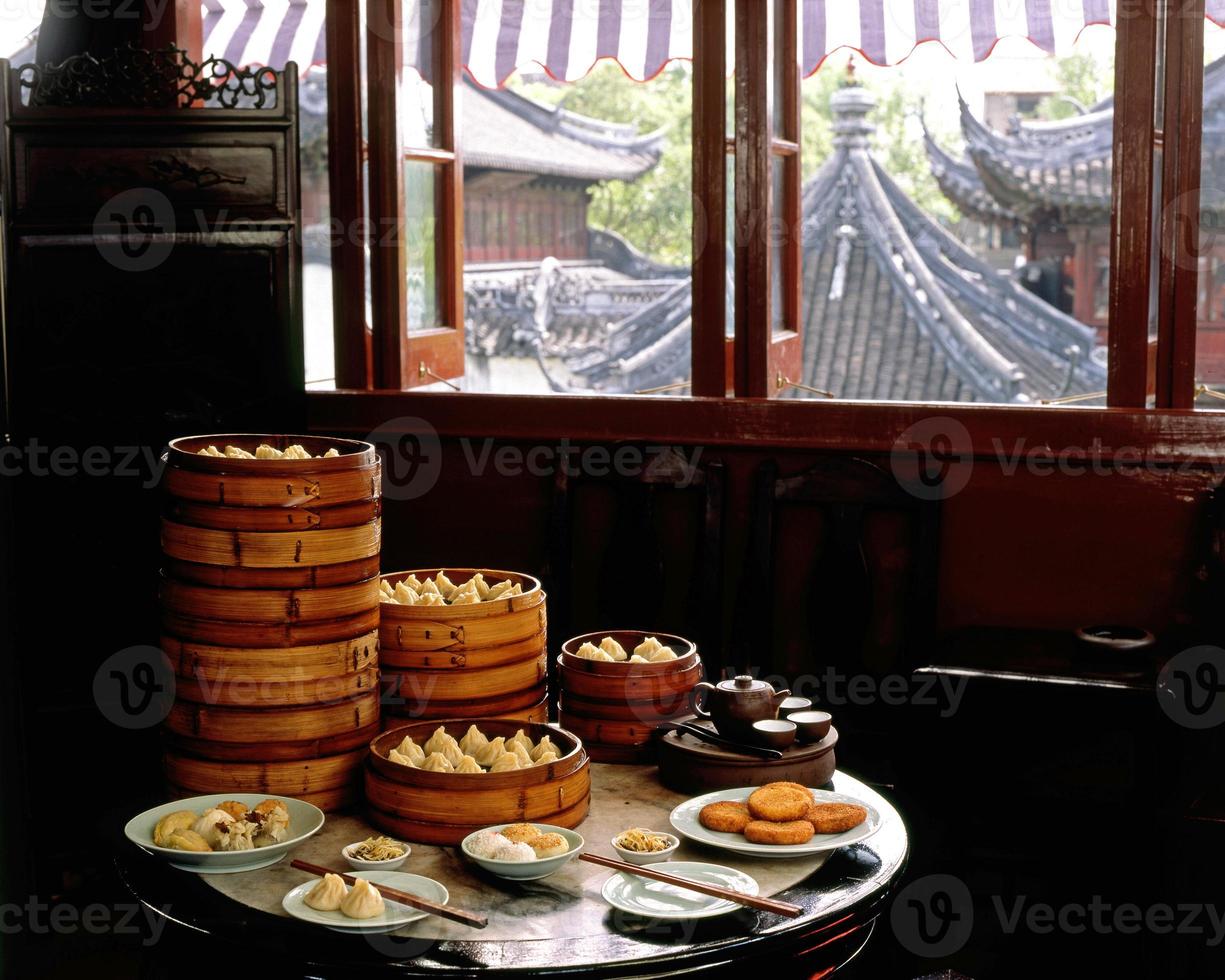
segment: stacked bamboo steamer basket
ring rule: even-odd
[[[371,742],[365,781],[368,820],[376,827],[399,839],[426,844],[457,844],[470,833],[493,824],[530,821],[572,828],[582,822],[589,810],[591,781],[588,756],[580,739],[567,731],[543,725],[502,720],[463,718],[417,722],[387,731]],[[561,752],[557,762],[524,769],[469,774],[427,771],[391,762],[387,753],[409,735],[421,746],[440,725],[455,738],[460,738],[472,723],[489,738],[510,737],[521,728],[536,743],[547,734]]]
[[[703,668],[694,642],[675,635],[637,631],[613,630],[579,635],[565,642],[558,659],[560,689],[558,718],[560,725],[582,739],[593,761],[612,763],[653,762],[655,733],[659,724],[690,714],[688,694],[702,678]],[[646,663],[610,662],[578,658],[576,652],[587,641],[598,647],[603,638],[611,636],[629,653],[649,635],[655,636],[660,644],[671,647],[678,655],[677,659]]]
[[[331,810],[354,802],[360,793],[361,773],[369,742],[379,731],[378,645],[381,472],[375,449],[366,442],[305,436],[217,435],[182,438],[171,443],[167,456],[162,534],[162,647],[176,670],[176,700],[165,724],[164,774],[172,789],[184,793],[245,792],[293,796]],[[261,443],[282,450],[296,443],[316,458],[335,448],[339,456],[307,459],[243,459],[197,455],[204,447],[233,445],[253,453]]]
[[[382,604],[379,631],[384,692],[384,726],[390,728],[411,720],[500,718],[544,724],[548,719],[546,597],[538,580],[529,575],[501,570],[438,568],[391,573],[383,577],[392,587],[412,574],[422,581],[443,572],[458,587],[480,571],[490,585],[507,579],[521,586],[522,594],[479,603],[442,606]]]

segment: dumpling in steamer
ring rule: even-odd
[[[473,724],[469,728],[463,737],[459,741],[460,750],[466,755],[475,756],[478,750],[486,746],[489,742],[488,738]]]
[[[630,663],[650,663],[649,659],[640,655],[635,653],[634,655],[630,656],[627,662]]]
[[[453,736],[446,732],[444,726],[439,726],[425,744],[424,751],[427,756],[436,753],[441,753],[453,767],[458,765],[464,754],[461,750],[458,743]]]
[[[660,646],[650,657],[651,662],[659,662],[678,659],[678,655],[668,646]]]
[[[475,587],[480,598],[483,602],[487,598],[490,591],[490,587],[484,578],[483,573],[477,571],[469,581]]]
[[[547,751],[534,758],[533,766],[539,766],[548,765],[559,761],[559,756],[553,751]]]
[[[623,661],[628,659],[628,655],[622,646],[615,639],[610,636],[606,636],[601,640],[600,649],[609,655],[614,661]]]
[[[510,749],[512,744],[519,744],[530,754],[534,746],[530,737],[526,734],[525,730],[521,728],[516,731],[515,735],[508,740],[507,748]]]
[[[597,647],[588,641],[583,643],[576,652],[575,656],[586,659],[596,659],[596,654],[603,652]]]
[[[411,588],[418,592],[420,592],[422,588],[422,582],[416,577],[415,573],[410,573],[402,582]]]
[[[546,733],[531,751],[531,759],[538,760],[541,755],[552,752],[555,756],[559,754],[558,748],[552,741],[550,736]]]
[[[615,658],[605,651],[597,648],[594,653],[590,654],[587,658],[593,661],[614,662]]]
[[[449,598],[456,588],[454,584],[445,573],[445,571],[440,571],[435,577],[434,582],[440,594],[445,598]]]
[[[461,760],[460,764],[455,767],[455,773],[468,773],[470,774],[483,773],[484,771],[471,755],[464,755]]]
[[[650,661],[652,655],[656,650],[660,649],[661,645],[657,638],[653,636],[648,636],[634,648],[633,653]]]
[[[533,765],[533,761],[529,751],[523,747],[522,743],[517,742],[513,742],[507,747],[511,747],[513,752],[519,763],[519,768],[529,768]]]
[[[424,771],[441,772],[454,772],[455,766],[450,762],[446,756],[439,752],[435,752],[426,757],[426,758],[419,768]]]
[[[512,584],[509,580],[505,580],[489,587],[487,593],[484,597],[485,601],[495,600],[511,593]]]
[[[505,745],[506,739],[500,735],[472,754],[478,763],[485,768],[490,768],[499,757],[507,751]]]
[[[391,762],[413,768],[417,768],[418,764],[413,758],[398,751],[394,748],[388,752],[388,758]]]
[[[420,600],[420,595],[410,586],[401,581],[396,586],[392,594],[396,600],[400,603],[408,605],[416,605]]]
[[[356,919],[369,919],[383,914],[385,907],[383,898],[380,892],[371,885],[369,881],[359,878],[340,904],[340,910],[345,916]]]
[[[427,594],[437,595],[441,595],[439,588],[432,579],[426,579],[417,590],[423,598]]]
[[[505,751],[495,759],[490,767],[489,772],[495,772],[517,770],[522,767],[518,757],[515,753]]]
[[[396,748],[398,752],[412,760],[414,765],[418,765],[424,761],[426,754],[422,748],[416,744],[412,737],[406,735]]]

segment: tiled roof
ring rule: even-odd
[[[487,90],[470,83],[464,87],[461,137],[465,166],[504,170],[591,181],[636,179],[656,165],[662,152],[662,133],[638,135],[636,127],[603,122],[535,102],[511,90]]]
[[[1114,100],[1106,99],[1084,115],[1053,122],[1018,121],[1007,134],[996,132],[975,117],[964,100],[960,100],[961,124],[967,155],[959,161],[928,140],[927,151],[935,175],[946,195],[968,213],[981,220],[994,219],[989,209],[982,206],[983,198],[990,198],[1005,216],[1057,212],[1065,223],[1108,224],[1112,197]],[[1203,165],[1204,174],[1225,174],[1225,57],[1205,68],[1204,86]]]

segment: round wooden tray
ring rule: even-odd
[[[834,748],[838,739],[837,729],[832,727],[826,737],[817,743],[792,745],[777,761],[737,753],[701,741],[690,735],[671,731],[656,740],[656,751],[662,783],[676,792],[695,794],[726,788],[760,785],[776,781],[792,781],[811,787],[822,787],[832,778],[836,764]],[[705,720],[685,719],[714,732],[713,724]]]

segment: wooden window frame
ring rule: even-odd
[[[692,394],[698,399],[769,398],[798,376],[801,347],[800,102],[794,3],[781,2],[790,50],[782,52],[795,74],[781,92],[784,132],[776,139],[772,125],[773,4],[752,0],[706,0],[694,6],[694,218]],[[1175,205],[1198,197],[1204,0],[1169,0],[1169,4],[1122,6],[1116,29],[1116,98],[1110,292],[1108,409],[1192,409],[1198,270],[1177,256],[1198,255],[1198,225]],[[407,157],[434,162],[444,175],[439,213],[441,328],[410,333],[405,329],[402,165],[394,105],[402,61],[397,32],[367,32],[370,220],[364,220],[360,190],[354,193],[354,175],[360,175],[361,92],[353,71],[329,71],[333,216],[369,228],[373,323],[365,324],[362,243],[342,234],[334,248],[338,386],[402,390],[463,372],[463,187],[456,99],[461,80],[459,21],[462,0],[437,0],[442,10],[435,54],[436,122],[440,125],[441,149],[414,148]],[[736,323],[728,350],[725,291],[727,154],[729,144],[736,162],[736,224],[740,229],[768,228],[770,221],[751,221],[752,214],[778,216],[787,232],[784,334],[776,334],[770,314],[772,259],[768,234],[736,236]],[[328,50],[356,56],[358,0],[330,0]],[[731,143],[725,138],[727,5],[736,12],[737,108]],[[795,160],[782,201],[772,201],[771,160]],[[368,13],[396,22],[402,0],[366,0]],[[374,246],[382,214],[396,226],[390,247]],[[1051,408],[1008,407],[1003,417],[1023,419]],[[1158,54],[1164,58],[1167,84],[1158,95]],[[1163,130],[1157,126],[1159,96],[1165,116]],[[832,402],[806,402],[815,412]],[[940,409],[957,413],[963,406],[943,404]]]

